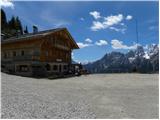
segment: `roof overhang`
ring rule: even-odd
[[[67,34],[71,41],[72,47],[72,49],[79,49],[79,47],[71,35],[67,29],[68,28],[59,28],[55,29],[47,30],[43,33],[43,31],[40,32],[36,34],[31,33],[27,35],[23,35],[20,37],[15,37],[6,39],[2,41],[2,44],[13,43],[17,42],[21,42],[22,38],[24,40],[27,40],[31,38],[37,38],[46,36],[50,34],[52,34],[56,32],[63,31],[64,30]]]

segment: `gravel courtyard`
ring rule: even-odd
[[[2,118],[65,118],[126,118],[157,118],[158,120],[159,115],[158,108],[159,110],[158,95],[158,81],[158,74],[102,74],[84,75],[84,76],[53,80],[45,79],[38,79],[9,75],[1,73],[2,93],[1,95],[2,99],[2,114],[1,112]]]

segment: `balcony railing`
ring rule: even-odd
[[[39,60],[39,56],[34,56],[36,55],[32,56],[34,55],[26,55],[22,56],[16,56],[8,58],[2,58],[2,61],[32,61]]]

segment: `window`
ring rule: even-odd
[[[20,65],[19,67],[19,71],[22,72],[27,72],[29,70],[27,65]],[[17,67],[17,69],[18,69],[18,68]]]
[[[46,50],[46,56],[50,55],[49,54],[48,50],[47,52]]]
[[[13,51],[13,56],[16,56],[16,51]]]
[[[5,52],[3,57],[6,58],[7,58],[7,56],[6,52]]]
[[[1,65],[1,68],[5,68],[5,65]]]
[[[67,69],[67,65],[64,65],[63,68],[65,71]]]
[[[68,59],[69,61],[69,54],[67,52],[65,56],[67,61]]]
[[[63,40],[59,39],[60,40],[55,39],[55,45],[60,45],[65,47],[66,46],[67,46],[65,42]]]
[[[56,66],[58,65],[54,65],[53,67],[53,71],[54,69],[56,71],[58,67]]]
[[[54,40],[53,36],[50,36],[50,40],[52,45],[56,44],[54,42]]]
[[[24,51],[21,51],[21,55],[24,56]]]
[[[51,69],[50,65],[48,64],[45,66],[47,71],[50,71]]]
[[[10,56],[10,52],[8,50],[7,55],[8,59]]]
[[[38,49],[34,49],[33,51],[32,49],[32,54],[35,55],[40,55],[40,50]]]

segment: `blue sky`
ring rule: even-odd
[[[42,1],[37,2],[33,2],[25,1],[27,2],[17,1],[12,2],[14,3],[7,2],[9,3],[1,3],[2,7],[5,11],[9,20],[13,15],[18,16],[23,24],[23,26],[27,25],[31,33],[32,31],[32,25],[37,25],[40,31],[43,30],[51,29],[59,27],[66,27],[69,31],[77,43],[81,48],[73,51],[73,60],[83,62],[90,61],[94,61],[103,57],[107,53],[114,51],[126,52],[132,49],[135,49],[136,45],[136,18],[138,22],[139,44],[145,47],[150,44],[159,44],[158,28],[159,22],[158,17],[159,19],[158,12],[158,2],[136,2],[138,1],[132,2],[113,2],[109,1],[97,2],[91,2],[87,1],[83,2],[56,2],[50,1],[46,2]]]

